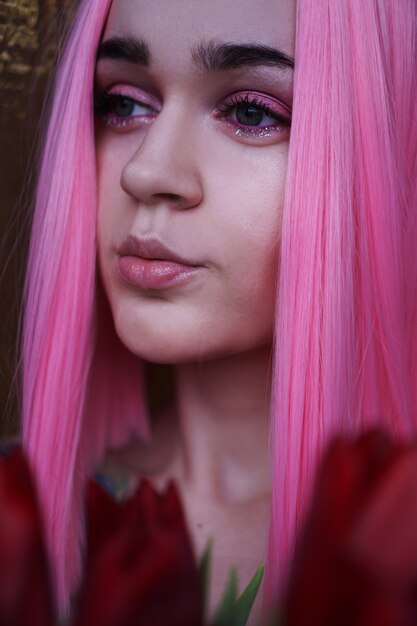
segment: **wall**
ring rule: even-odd
[[[21,305],[21,295],[30,218],[31,197],[37,164],[36,156],[40,126],[42,104],[49,85],[60,40],[66,30],[74,3],[69,0],[0,0],[0,416],[0,436],[8,436],[19,429],[18,386],[18,370],[16,346]]]

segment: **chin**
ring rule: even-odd
[[[176,364],[188,362],[198,359],[199,355],[195,353],[196,343],[191,337],[194,333],[190,333],[188,328],[182,327],[177,327],[174,331],[167,325],[143,323],[143,320],[129,319],[119,316],[115,321],[115,330],[120,340],[128,350],[138,357],[151,363],[162,364]]]
[[[242,323],[242,317],[222,315],[205,315],[199,308],[174,306],[160,302],[158,307],[139,307],[125,300],[120,306],[113,309],[113,316],[116,332],[120,340],[128,350],[138,357],[152,363],[170,365],[212,360],[250,351],[254,349],[272,343],[273,323],[270,319],[261,320],[258,318],[256,323],[252,320]]]
[[[156,364],[173,365],[177,365],[199,361],[205,361],[222,356],[230,350],[219,350],[214,347],[202,346],[191,338],[189,333],[183,338],[180,332],[173,337],[161,334],[155,335],[152,333],[145,336],[139,333],[132,337],[131,333],[125,333],[116,329],[117,335],[126,348],[136,356],[148,362]]]
[[[221,333],[217,337],[215,333],[206,331],[202,334],[198,328],[186,327],[178,328],[173,332],[169,332],[165,329],[148,328],[116,325],[116,332],[120,340],[130,352],[149,363],[169,365],[177,365],[189,363],[209,361],[232,356],[241,353],[249,352],[260,347],[271,345],[272,341],[271,334],[248,343],[248,337],[235,337]],[[209,339],[204,341],[202,337]]]

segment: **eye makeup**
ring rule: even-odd
[[[224,123],[228,131],[240,138],[268,138],[288,132],[291,125],[291,111],[289,107],[280,101],[258,91],[242,90],[221,99],[215,106],[212,116],[220,123]],[[125,85],[117,85],[106,91],[97,90],[95,96],[95,115],[106,127],[123,131],[136,128],[151,123],[159,113],[162,107],[158,100],[141,90]]]
[[[282,132],[282,128],[289,128],[291,124],[291,112],[289,107],[270,97],[257,92],[246,91],[241,91],[233,94],[222,101],[218,106],[217,119],[224,119],[227,123],[228,127],[239,137],[246,136],[270,137],[277,132]]]
[[[103,122],[105,126],[112,127],[116,129],[129,127],[133,123],[149,124],[159,112],[160,106],[157,100],[141,90],[135,89],[126,85],[116,85],[108,90],[102,90],[96,89],[94,100],[94,110],[95,116]]]

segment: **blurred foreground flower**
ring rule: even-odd
[[[74,626],[186,626],[203,626],[204,603],[208,588],[211,552],[209,545],[198,568],[195,562],[180,500],[175,486],[172,482],[164,494],[157,493],[147,480],[142,480],[134,495],[124,502],[117,502],[95,482],[90,482],[87,491],[87,546],[82,586],[74,602],[70,623]],[[0,457],[0,626],[52,626],[54,605],[41,523],[35,491],[27,464],[20,450],[16,448],[8,457]],[[241,596],[237,598],[236,572],[232,570],[229,581],[212,626],[245,626],[262,578],[264,568],[260,568]]]
[[[88,504],[87,535],[88,545],[85,582],[80,598],[78,626],[128,626],[141,623],[145,626],[201,626],[203,621],[201,594],[198,574],[177,491],[172,482],[164,495],[158,494],[147,481],[143,481],[132,498],[122,503],[117,503],[95,483],[90,483],[88,493]]]
[[[332,444],[319,471],[315,494],[309,517],[297,547],[284,608],[284,626],[415,626],[417,622],[417,445],[394,445],[382,432],[374,431],[355,441],[339,439]]]
[[[83,580],[71,623],[75,626],[159,626],[203,626],[203,606],[199,575],[188,536],[179,497],[172,483],[163,495],[155,492],[147,481],[143,481],[132,498],[122,503],[115,502],[96,482],[89,483],[87,495],[87,541],[86,564]],[[8,456],[0,459],[0,626],[52,626],[54,606],[42,528],[35,491],[28,466],[20,450],[16,449]]]
[[[337,439],[330,447],[320,467],[312,507],[296,550],[280,623],[284,626],[415,626],[417,622],[417,445],[395,444],[381,432],[372,432],[356,440]],[[198,569],[195,563],[180,501],[173,484],[162,494],[156,493],[147,481],[143,481],[133,497],[122,503],[115,502],[96,482],[89,485],[87,496],[87,545],[83,583],[75,604],[71,622],[74,626],[202,626],[211,551],[207,551]],[[0,460],[0,626],[53,626],[53,602],[38,507],[29,471],[21,453],[17,449],[13,454]],[[222,602],[211,626],[244,626],[262,578],[261,567],[241,597],[237,598],[236,572],[232,571]]]
[[[34,486],[26,463],[21,453],[16,451],[8,457],[0,459],[0,625],[5,626],[52,626],[52,600],[46,554],[44,547],[41,524]]]

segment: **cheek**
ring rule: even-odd
[[[223,305],[224,317],[229,319],[230,340],[234,343],[244,345],[249,348],[272,340],[275,308],[280,225],[280,207],[274,202],[270,206],[272,213],[265,222],[260,215],[258,221],[248,220],[234,228],[225,248],[230,262],[226,262]]]
[[[122,216],[119,208],[125,200],[124,193],[120,184],[121,173],[125,157],[117,149],[107,145],[104,141],[99,141],[96,148],[97,166],[98,194],[97,228],[98,234],[98,245],[104,244],[111,234],[115,224],[117,224]]]
[[[269,311],[275,300],[276,281],[278,268],[278,258],[287,163],[287,144],[269,158],[255,161],[248,170],[249,174],[238,176],[239,170],[232,170],[232,178],[236,181],[235,185],[227,187],[226,181],[222,189],[229,189],[228,194],[220,194],[213,202],[213,206],[225,206],[225,210],[218,216],[220,244],[218,254],[223,259],[229,285],[229,296],[249,300],[257,300],[254,306],[265,304]]]
[[[111,277],[113,272],[111,251],[114,250],[115,244],[120,242],[129,230],[135,212],[126,209],[127,197],[120,185],[121,173],[126,157],[120,150],[119,146],[107,141],[98,141],[96,149],[98,190],[97,227],[97,243],[98,257],[102,281],[110,299],[110,292],[112,288],[112,282]]]
[[[259,154],[255,155],[252,162],[232,161],[222,181],[218,179],[217,196],[213,198],[212,206],[223,208],[214,214],[220,227],[216,231],[218,245],[216,251],[224,269],[223,293],[219,290],[218,310],[223,312],[223,325],[228,328],[229,341],[235,347],[239,346],[249,348],[272,340],[274,325],[279,251],[287,162],[288,144],[282,144],[277,151],[271,151],[262,158]]]

